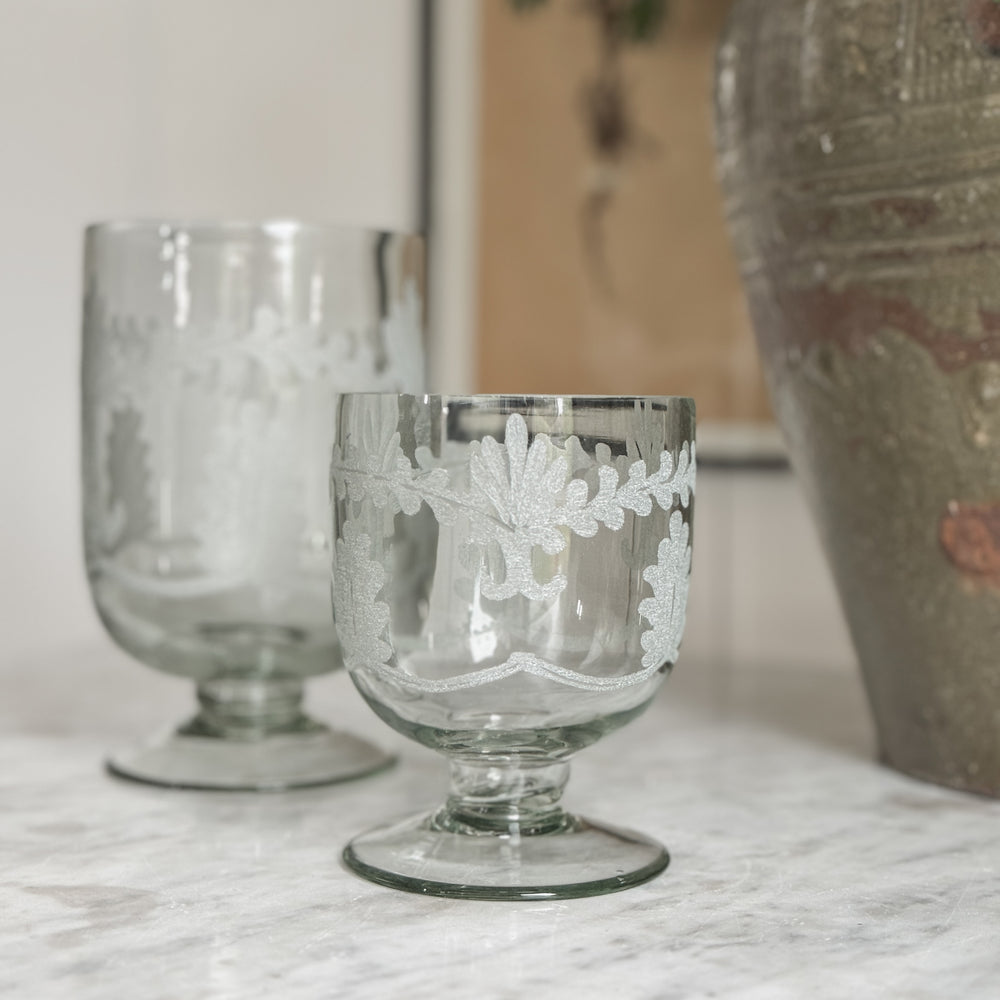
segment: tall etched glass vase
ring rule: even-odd
[[[423,389],[421,244],[413,237],[292,223],[187,225],[110,223],[91,227],[86,233],[83,350],[83,462],[86,565],[96,609],[115,643],[148,666],[195,680],[200,710],[167,738],[115,755],[109,767],[124,776],[168,785],[215,788],[277,788],[327,782],[362,774],[388,763],[382,751],[351,735],[335,732],[309,718],[302,710],[303,681],[342,665],[329,606],[328,456],[335,434],[335,394],[351,389]]]

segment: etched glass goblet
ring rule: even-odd
[[[276,788],[321,783],[364,774],[389,763],[385,753],[355,736],[331,731],[303,713],[303,680],[342,665],[329,603],[328,455],[334,439],[335,392],[351,389],[423,389],[421,243],[413,237],[281,221],[269,224],[110,223],[90,227],[86,232],[82,380],[85,557],[92,595],[105,628],[121,647],[148,666],[194,679],[201,711],[165,739],[113,756],[108,767],[123,776],[169,785],[212,788]]]
[[[332,467],[335,542],[333,584],[337,626],[351,678],[376,713],[393,728],[450,759],[451,788],[446,802],[434,811],[368,832],[352,840],[343,854],[349,867],[375,882],[406,890],[449,896],[496,899],[572,897],[613,891],[643,882],[667,867],[664,846],[646,837],[570,815],[559,803],[573,755],[644,711],[676,657],[683,630],[690,567],[695,465],[693,401],[681,397],[424,396],[352,394],[342,397]]]

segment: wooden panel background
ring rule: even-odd
[[[761,421],[770,413],[726,231],[715,177],[711,114],[714,47],[732,0],[674,0],[659,38],[648,44],[628,47],[624,60],[632,114],[640,139],[617,168],[615,194],[603,227],[605,269],[594,266],[583,233],[583,206],[601,171],[588,145],[581,108],[583,86],[599,59],[596,28],[575,0],[552,0],[529,12],[516,13],[507,0],[483,0],[479,229],[478,382],[481,391],[558,393],[689,394],[697,399],[700,419]]]

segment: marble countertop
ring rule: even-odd
[[[0,665],[0,996],[16,998],[280,998],[567,997],[679,998],[994,998],[1000,995],[1000,804],[912,781],[875,765],[872,734],[858,679],[850,668],[714,667],[683,661],[646,716],[578,757],[566,796],[571,809],[657,836],[668,845],[673,859],[665,875],[625,893],[561,902],[487,903],[425,898],[377,887],[353,876],[338,861],[347,837],[374,822],[433,804],[444,790],[444,766],[434,755],[395,737],[362,704],[343,675],[311,683],[312,712],[399,749],[400,766],[376,777],[339,786],[267,796],[166,791],[111,779],[100,767],[104,752],[185,715],[193,697],[190,686],[129,662],[109,647],[95,647],[48,659]]]

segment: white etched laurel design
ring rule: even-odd
[[[400,298],[392,302],[387,316],[380,320],[377,332],[373,329],[330,328],[314,323],[289,324],[268,304],[254,309],[250,329],[186,327],[174,332],[175,348],[172,360],[185,375],[216,384],[222,392],[240,396],[255,377],[273,392],[287,392],[321,380],[333,392],[359,391],[386,392],[415,391],[423,384],[424,359],[420,333],[421,298],[413,280],[406,282]]]
[[[640,615],[648,620],[652,628],[644,632],[640,642],[645,652],[642,661],[643,668],[654,669],[664,662],[674,662],[678,656],[680,640],[684,631],[691,565],[690,526],[683,519],[680,511],[674,511],[669,520],[669,536],[659,543],[657,564],[643,570],[643,579],[651,585],[654,594],[640,602],[638,609]]]
[[[350,521],[344,524],[343,537],[336,539],[332,587],[335,606],[343,612],[337,616],[337,633],[343,649],[349,652],[349,659],[356,664],[386,664],[393,650],[383,637],[389,623],[390,610],[387,604],[376,599],[386,580],[385,568],[369,556],[371,540],[357,523]]]
[[[594,496],[585,478],[570,478],[569,454],[575,455],[577,469],[582,448],[574,437],[561,449],[540,433],[529,446],[527,427],[519,413],[508,417],[504,445],[489,436],[470,446],[469,489],[463,493],[453,489],[447,470],[433,467],[429,451],[418,448],[415,468],[400,447],[397,400],[387,396],[359,430],[359,442],[334,453],[332,482],[335,498],[413,515],[425,501],[442,524],[452,523],[461,515],[468,519],[471,540],[484,548],[482,594],[490,600],[504,600],[519,594],[533,600],[550,600],[566,588],[568,580],[559,573],[544,584],[534,578],[531,556],[536,545],[551,556],[564,550],[570,533],[592,538],[602,525],[615,532],[623,527],[627,510],[642,518],[652,512],[654,500],[663,510],[689,506],[695,486],[694,444],[684,442],[676,467],[669,452],[661,451],[659,470],[649,475],[643,458],[629,463],[624,481],[616,465],[599,461]],[[385,580],[385,570],[357,541],[364,536],[348,517],[337,544],[337,574],[357,574],[353,598],[346,581],[336,584],[339,632],[348,669],[364,667],[387,680],[424,693],[451,692],[494,683],[518,673],[529,673],[589,691],[617,690],[644,682],[676,658],[684,624],[691,558],[690,531],[679,510],[672,511],[668,536],[660,542],[657,564],[642,571],[654,594],[640,603],[639,614],[653,626],[642,634],[643,669],[620,677],[594,677],[563,668],[525,652],[515,652],[504,663],[467,674],[434,680],[416,677],[387,665],[392,650],[382,636],[389,620],[389,606],[374,600]],[[497,580],[490,550],[503,556],[503,574]]]
[[[529,448],[527,426],[521,414],[512,414],[507,420],[504,445],[489,436],[470,446],[470,489],[464,493],[452,489],[446,469],[434,468],[428,450],[421,448],[416,451],[417,467],[413,467],[402,450],[396,424],[396,400],[387,397],[381,405],[386,412],[377,414],[361,429],[361,446],[349,445],[345,452],[335,448],[332,470],[333,485],[337,499],[370,500],[376,506],[413,515],[425,501],[442,524],[451,524],[461,515],[469,520],[471,542],[483,548],[483,597],[501,601],[519,594],[532,600],[549,600],[565,590],[568,580],[560,573],[544,583],[535,579],[531,553],[537,545],[549,556],[565,550],[569,533],[592,538],[602,524],[615,532],[623,527],[626,510],[645,517],[651,513],[654,501],[669,512],[677,499],[686,508],[695,485],[694,445],[684,442],[676,468],[669,452],[661,452],[659,470],[649,475],[643,459],[630,463],[624,483],[616,465],[600,464],[597,468],[597,489],[592,499],[586,478],[569,478],[569,453],[583,451],[573,437],[562,450],[545,434],[538,434]],[[491,556],[500,553],[503,570]]]
[[[368,669],[381,679],[420,693],[448,693],[471,689],[498,682],[521,673],[530,674],[570,686],[577,689],[596,692],[616,691],[645,682],[661,670],[661,664],[622,676],[606,677],[591,676],[559,666],[528,652],[514,652],[504,663],[470,673],[439,679],[421,678],[392,667],[383,662],[373,661],[367,664]]]

